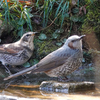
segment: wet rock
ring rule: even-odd
[[[70,83],[65,83],[53,81],[43,81],[41,84],[39,89],[43,91],[57,92],[66,93],[76,92],[86,90],[95,89],[95,87],[94,82],[78,82],[74,83],[76,82],[71,83],[69,82]]]

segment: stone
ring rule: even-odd
[[[95,88],[94,82],[71,82],[65,83],[53,81],[43,81],[40,86],[39,88],[40,90],[50,92],[48,91],[53,92],[67,93],[68,93],[81,91],[86,90],[96,89]]]

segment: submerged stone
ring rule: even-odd
[[[95,88],[94,82],[71,82],[65,83],[53,81],[43,81],[41,84],[39,89],[43,91],[47,91],[50,92],[48,91],[52,92],[56,92],[67,93],[76,92],[86,90],[96,89]]]

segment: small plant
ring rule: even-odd
[[[43,27],[46,27],[48,23],[49,20],[56,18],[56,23],[59,19],[61,22],[60,21],[60,26],[61,28],[64,21],[64,18],[68,16],[69,2],[68,0],[60,0],[62,1],[58,0],[44,0],[44,4],[43,5],[39,5],[39,1],[41,0],[37,0],[36,5],[39,10],[41,10],[41,11],[43,15]],[[57,7],[53,7],[56,5],[57,5]]]
[[[3,2],[3,0],[1,0],[0,3],[1,6],[0,7],[2,10],[0,13],[0,15],[3,15],[1,16],[0,17],[0,19],[2,19],[4,23],[5,23],[12,26],[17,32],[18,30],[18,36],[22,36],[22,35],[24,32],[24,25],[26,24],[28,32],[30,29],[32,31],[31,19],[30,19],[32,16],[31,12],[30,14],[31,8],[28,8],[19,2],[15,1],[10,2],[6,2],[8,1],[6,0]]]

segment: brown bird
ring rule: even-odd
[[[14,43],[4,44],[0,45],[0,60],[7,70],[10,75],[10,72],[8,68],[7,69],[6,65],[21,65],[27,61],[28,61],[28,60],[32,55],[34,47],[33,41],[34,37],[34,36],[36,32],[28,32],[26,33],[22,36],[20,40]]]
[[[66,40],[66,41],[63,46],[49,54],[41,60],[40,61],[40,62],[33,66],[29,68],[19,72],[8,77],[3,80],[8,80],[8,79],[16,77],[20,75],[22,75],[30,71],[32,71],[34,73],[44,72],[45,73],[49,76],[54,77],[61,77],[61,76],[65,77],[69,74],[76,70],[77,68],[81,66],[82,59],[83,55],[82,50],[82,39],[85,35],[80,36],[75,35],[71,36]]]

